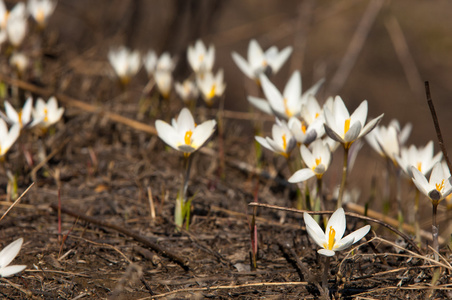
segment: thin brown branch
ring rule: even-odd
[[[370,222],[376,223],[382,226],[387,228],[395,233],[401,237],[415,249],[417,253],[422,253],[418,246],[405,234],[401,232],[392,226],[380,220],[354,213],[345,212],[346,215]],[[292,208],[287,208],[278,206],[259,203],[252,202],[248,204],[251,206],[256,206],[268,208],[277,210],[286,211],[297,213],[302,213],[306,212],[306,213],[314,215],[318,215],[333,214],[335,211],[314,211],[300,210]]]
[[[152,249],[158,253],[172,260],[177,263],[186,270],[189,270],[189,261],[181,257],[169,250],[162,247],[155,243],[151,241],[147,238],[137,233],[120,226],[103,221],[97,218],[92,217],[82,214],[82,213],[65,208],[61,207],[61,212],[68,215],[85,220],[85,221],[96,225],[114,230],[132,238],[148,247]],[[54,204],[49,205],[53,210],[58,211],[58,206]]]
[[[425,88],[427,101],[430,109],[435,129],[436,133],[437,133],[438,143],[441,150],[448,166],[449,170],[452,175],[452,165],[448,156],[446,148],[444,144],[444,140],[443,140],[440,127],[438,118],[436,114],[435,108],[433,102],[430,91],[429,82],[425,80]]]
[[[266,287],[277,286],[275,287],[282,286],[306,286],[310,284],[307,282],[265,282],[261,283],[252,283],[239,285],[221,286],[216,286],[197,288],[189,288],[176,290],[161,294],[143,298],[137,300],[154,299],[161,298],[169,296],[174,294],[191,292],[202,291],[226,290],[231,289],[237,289],[249,287]]]

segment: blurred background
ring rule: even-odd
[[[396,117],[401,123],[412,122],[414,126],[410,142],[424,144],[430,139],[436,139],[425,97],[424,80],[430,81],[433,97],[444,132],[447,146],[452,143],[452,134],[447,133],[452,124],[449,120],[452,75],[450,54],[452,50],[452,24],[451,19],[452,3],[446,0],[433,2],[423,1],[364,1],[360,0],[326,1],[304,0],[300,1],[254,0],[187,0],[183,1],[159,0],[99,0],[94,3],[88,0],[69,1],[60,0],[54,14],[49,21],[49,30],[58,30],[58,37],[69,53],[60,54],[70,61],[83,59],[87,62],[103,62],[102,67],[108,68],[107,53],[111,46],[124,45],[144,52],[153,48],[158,54],[167,51],[179,58],[175,75],[177,80],[184,80],[190,73],[186,60],[186,47],[200,37],[206,44],[213,44],[216,48],[216,69],[223,67],[227,84],[225,105],[228,109],[249,110],[246,96],[257,92],[250,80],[244,76],[231,59],[231,52],[235,51],[245,57],[249,40],[255,38],[265,50],[274,44],[280,49],[289,45],[295,48],[289,61],[272,80],[282,89],[293,70],[301,70],[304,90],[323,77],[327,79],[319,96],[320,101],[331,95],[340,94],[347,105],[353,110],[363,99],[369,100],[369,115],[373,117],[385,112],[384,124]],[[72,64],[74,71],[86,74],[101,75],[107,71],[96,70],[97,64]]]
[[[288,62],[271,80],[282,90],[293,70],[301,70],[303,91],[322,78],[327,79],[317,97],[321,104],[328,96],[340,95],[351,112],[366,98],[369,103],[369,118],[385,113],[382,124],[387,125],[391,119],[398,119],[403,125],[410,121],[414,127],[407,144],[424,145],[430,140],[435,141],[435,152],[439,151],[433,124],[425,96],[424,81],[429,81],[446,146],[452,147],[452,104],[450,100],[452,89],[452,24],[451,20],[452,2],[445,0],[432,1],[410,0],[391,1],[387,0],[344,0],[340,1],[314,0],[151,0],[60,0],[48,26],[48,38],[55,41],[56,49],[47,49],[50,57],[58,61],[57,67],[51,69],[46,85],[54,86],[59,91],[88,103],[101,102],[113,108],[115,103],[114,88],[111,80],[106,80],[113,72],[107,58],[108,49],[121,44],[144,53],[153,48],[159,55],[166,50],[179,59],[174,75],[176,81],[182,81],[192,73],[186,59],[186,47],[199,39],[216,47],[215,70],[224,69],[226,82],[225,109],[249,112],[248,95],[258,96],[258,87],[240,71],[231,58],[232,50],[246,57],[249,40],[256,39],[264,50],[275,44],[279,49],[290,46],[295,48]],[[366,195],[370,189],[371,177],[380,175],[375,167],[385,168],[385,164],[368,146],[364,146],[359,155],[355,168],[350,175],[351,186],[358,185]],[[142,68],[133,83],[140,91],[135,98],[133,92],[127,95],[129,103],[138,103],[140,93],[148,79]],[[426,223],[430,222],[430,204],[425,201]],[[251,143],[253,136],[252,123],[244,123],[250,126],[247,132]],[[340,175],[338,168],[331,181],[337,182]],[[341,164],[341,154],[337,153],[334,163]],[[6,1],[8,8],[16,1]]]

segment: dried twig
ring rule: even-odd
[[[366,215],[372,218],[380,220],[396,228],[399,226],[399,221],[395,219],[383,214],[370,209],[367,209]],[[364,215],[365,213],[365,209],[363,206],[353,203],[347,203],[346,206],[349,209],[359,214]],[[411,225],[403,223],[402,228],[405,232],[415,233],[415,228]],[[424,230],[420,230],[420,234],[422,237],[431,241],[432,240],[432,236],[430,232]],[[444,238],[439,237],[440,244],[444,244],[445,242]]]
[[[417,252],[422,254],[422,252],[416,244],[405,234],[401,232],[392,226],[382,221],[369,217],[360,215],[355,213],[345,212],[346,215],[367,221],[376,223],[385,227],[392,231],[401,237],[414,248]],[[299,209],[281,207],[273,205],[252,202],[248,204],[251,206],[256,206],[285,211],[288,211],[296,213],[302,213],[306,212],[310,214],[315,215],[333,214],[333,211],[317,211],[297,210]]]
[[[249,287],[266,287],[277,286],[275,287],[282,286],[306,286],[310,284],[307,282],[265,282],[261,283],[254,283],[238,285],[222,286],[216,286],[197,288],[189,288],[176,290],[161,294],[143,298],[137,300],[154,299],[166,297],[170,295],[181,293],[189,293],[187,292],[205,291],[224,290],[231,289],[237,289]]]
[[[437,133],[438,143],[441,150],[448,166],[450,172],[452,173],[452,165],[448,156],[446,148],[444,144],[438,119],[432,99],[430,91],[429,83],[427,80],[425,83],[425,88],[427,101],[430,109],[436,133]]]

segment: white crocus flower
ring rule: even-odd
[[[323,81],[320,81],[302,95],[301,76],[299,71],[294,71],[284,89],[282,94],[276,87],[265,75],[261,75],[260,78],[261,85],[266,99],[263,99],[251,96],[248,97],[248,101],[256,107],[266,113],[275,115],[277,118],[289,119],[293,116],[299,116],[302,105],[307,99],[307,95],[314,95],[318,90]]]
[[[286,121],[281,121],[276,118],[276,124],[273,125],[272,130],[272,138],[268,137],[264,138],[259,136],[255,136],[256,141],[260,143],[264,147],[287,158],[290,156],[290,153],[295,146],[296,145],[296,141],[287,125]]]
[[[434,157],[434,148],[433,141],[430,141],[423,147],[418,148],[412,144],[409,148],[403,147],[402,148],[399,156],[395,156],[395,159],[399,166],[404,172],[408,177],[413,177],[411,166],[412,166],[419,170],[422,174],[426,175],[433,167],[437,162],[441,161],[442,157],[442,152],[438,152]]]
[[[32,111],[33,119],[31,126],[37,125],[46,128],[54,124],[60,120],[64,112],[64,108],[62,107],[58,108],[58,103],[55,97],[51,96],[46,104],[42,98],[37,99],[34,110]]]
[[[275,45],[264,52],[255,39],[250,41],[248,48],[248,62],[241,56],[235,52],[232,53],[232,57],[234,61],[243,73],[249,78],[258,81],[261,74],[276,74],[282,66],[287,60],[292,52],[292,47],[288,47],[284,48],[280,53]]]
[[[325,131],[331,138],[343,144],[344,148],[349,149],[353,142],[365,135],[377,126],[384,114],[382,114],[365,125],[368,111],[368,105],[366,100],[363,101],[354,112],[350,115],[343,101],[340,96],[336,96],[333,103],[333,109],[331,110],[327,107],[324,108],[325,122]]]
[[[16,69],[19,75],[22,75],[28,67],[30,63],[29,60],[29,59],[24,53],[20,52],[14,52],[11,56],[9,61],[10,65]]]
[[[6,25],[6,30],[9,42],[15,47],[19,47],[22,42],[23,41],[27,31],[27,20],[28,16],[25,4],[20,2],[14,6],[14,7],[10,12],[7,18]]]
[[[365,138],[369,145],[381,156],[395,162],[395,156],[400,154],[400,147],[397,132],[395,127],[389,126],[388,127],[382,126],[377,126],[370,133],[365,136]]]
[[[346,249],[363,238],[370,230],[370,225],[367,225],[353,232],[345,237],[343,237],[346,229],[346,221],[344,209],[339,207],[333,214],[329,220],[326,227],[326,232],[324,232],[315,220],[306,212],[303,215],[306,226],[306,229],[309,235],[321,249],[317,251],[318,253],[325,256],[334,256],[336,251],[340,251]]]
[[[187,79],[182,83],[176,82],[175,85],[175,89],[180,98],[182,99],[184,103],[186,103],[194,100],[198,98],[199,94],[199,91],[196,85],[192,80]]]
[[[332,158],[332,154],[328,145],[324,143],[321,139],[317,139],[310,145],[311,151],[304,145],[301,146],[300,149],[301,156],[307,168],[301,169],[295,172],[288,180],[289,182],[294,183],[305,181],[310,178],[315,176],[320,180],[328,168],[331,162]]]
[[[11,147],[17,139],[19,137],[20,131],[20,126],[19,124],[15,124],[11,127],[9,131],[8,130],[6,122],[2,119],[0,119],[0,137],[2,137],[0,140],[0,157],[3,157]]]
[[[411,125],[407,124],[401,132],[400,126],[397,120],[392,120],[387,127],[383,126],[378,126],[372,131],[364,137],[369,144],[380,156],[385,157],[391,160],[396,166],[397,164],[395,157],[400,155],[400,149],[401,145],[405,142],[408,137],[411,130]]]
[[[441,162],[437,162],[434,166],[430,176],[429,182],[426,178],[416,167],[412,166],[411,171],[413,175],[412,179],[417,188],[432,201],[432,203],[437,205],[439,202],[452,193],[452,187],[451,183],[452,179],[449,172],[444,169]]]
[[[166,99],[168,99],[171,91],[172,85],[173,80],[171,72],[163,71],[156,71],[154,75],[155,81],[157,85],[157,87],[161,95]]]
[[[122,45],[121,47],[110,49],[108,54],[108,58],[115,72],[119,78],[122,84],[127,85],[132,77],[138,72],[141,66],[140,53],[136,50],[132,51]]]
[[[187,58],[190,65],[195,73],[199,74],[203,74],[206,72],[211,72],[213,67],[215,56],[215,48],[211,44],[207,50],[205,46],[201,40],[197,40],[194,46],[190,45],[187,51]]]
[[[16,257],[20,250],[23,243],[23,238],[19,238],[4,248],[0,253],[0,277],[8,277],[20,272],[24,270],[27,267],[24,265],[16,265],[8,266],[15,257]]]
[[[29,0],[27,6],[30,14],[36,21],[41,28],[44,28],[46,24],[47,20],[54,11],[57,4],[57,1],[51,0]]]
[[[143,58],[143,64],[145,69],[149,76],[153,75],[155,71],[157,65],[158,57],[154,50],[149,50],[145,56]]]
[[[174,69],[176,65],[175,60],[171,58],[170,54],[168,52],[164,52],[160,57],[157,57],[156,53],[154,51],[150,50],[143,59],[143,63],[146,70],[149,76],[153,75],[157,72],[162,71],[170,73],[173,72]]]
[[[180,113],[178,118],[172,120],[172,125],[169,124],[161,120],[156,120],[155,126],[159,137],[168,145],[177,150],[184,152],[185,155],[188,155],[200,148],[208,140],[215,130],[216,122],[215,120],[210,120],[198,125],[195,124],[193,117],[187,108],[183,108]]]
[[[302,119],[309,125],[318,120],[319,120],[324,123],[325,122],[324,117],[323,108],[324,107],[328,107],[332,108],[333,104],[333,98],[329,97],[323,106],[323,107],[321,107],[318,102],[314,95],[315,94],[309,94],[306,96],[306,100],[302,105],[300,113]],[[324,128],[323,131],[324,133]]]
[[[14,109],[12,105],[7,101],[4,102],[6,116],[2,116],[9,124],[13,125],[18,124],[20,128],[23,128],[28,126],[32,122],[31,117],[33,105],[32,102],[33,101],[31,97],[29,97],[25,103],[22,109],[18,112]]]
[[[295,117],[291,117],[288,122],[288,126],[297,142],[297,143],[302,144],[308,145],[312,142],[317,138],[322,136],[324,133],[324,128],[322,120],[318,120],[310,125],[306,125],[305,121],[301,121]]]
[[[210,72],[203,74],[203,76],[197,76],[197,85],[202,96],[207,105],[210,106],[213,104],[213,100],[215,97],[219,97],[223,95],[224,91],[225,91],[226,85],[223,80],[224,80],[223,70],[221,68],[215,76]]]

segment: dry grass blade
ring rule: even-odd
[[[34,183],[35,182],[31,183],[29,187],[16,199],[14,203],[12,203],[8,209],[5,212],[0,219],[0,221],[3,220],[3,219],[9,212],[22,198],[30,189],[34,184]]]

